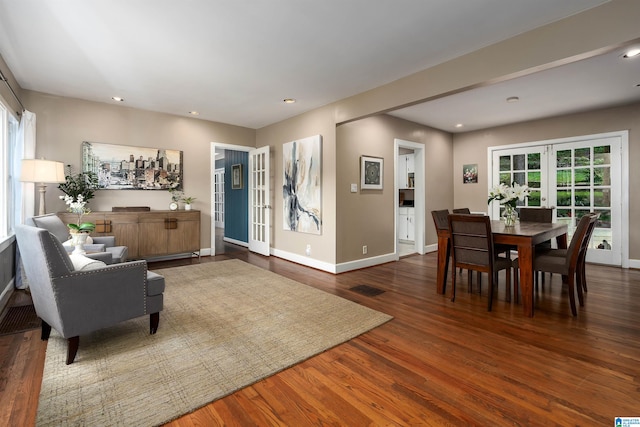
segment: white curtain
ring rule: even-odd
[[[11,205],[13,210],[12,215],[16,224],[23,224],[27,217],[35,215],[35,183],[24,183],[19,180],[21,169],[21,160],[27,158],[31,159],[35,158],[36,140],[36,114],[25,110],[22,115],[15,141],[15,144],[11,160],[12,192],[13,199]],[[16,274],[14,283],[17,289],[24,289],[28,288],[28,284],[24,279],[19,250],[16,250]]]
[[[36,117],[35,113],[25,110],[22,115],[18,130],[16,141],[16,145],[12,159],[13,164],[12,171],[15,178],[13,181],[14,185],[13,191],[14,201],[13,199],[14,217],[17,224],[22,224],[27,217],[35,215],[35,183],[24,183],[19,181],[22,159],[31,159],[35,158],[36,144]]]

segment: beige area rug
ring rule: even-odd
[[[166,278],[165,304],[160,316],[160,325],[156,335],[148,335],[148,315],[81,338],[76,361],[70,366],[65,365],[66,341],[53,331],[49,340],[37,415],[37,425],[130,426],[151,426],[169,421],[359,335],[390,320],[390,316],[302,284],[238,260],[229,260],[158,270]]]

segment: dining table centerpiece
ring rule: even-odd
[[[515,182],[513,182],[511,186],[502,183],[492,188],[489,192],[488,204],[495,200],[499,202],[504,208],[502,216],[506,227],[511,227],[515,225],[518,216],[516,208],[519,202],[523,202],[529,197],[530,189],[528,185],[521,185]]]

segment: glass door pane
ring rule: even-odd
[[[547,173],[546,146],[536,146],[514,149],[510,149],[494,151],[493,158],[494,169],[493,174],[493,183],[501,183],[511,186],[514,182],[522,185],[527,184],[531,190],[530,197],[526,200],[522,202],[518,201],[518,206],[533,206],[537,207],[546,206],[546,179]],[[489,207],[489,211],[494,219],[502,215],[502,209],[497,202],[492,202]]]

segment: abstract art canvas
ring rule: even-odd
[[[321,142],[321,135],[316,135],[283,144],[283,226],[285,230],[315,234],[321,234]]]

